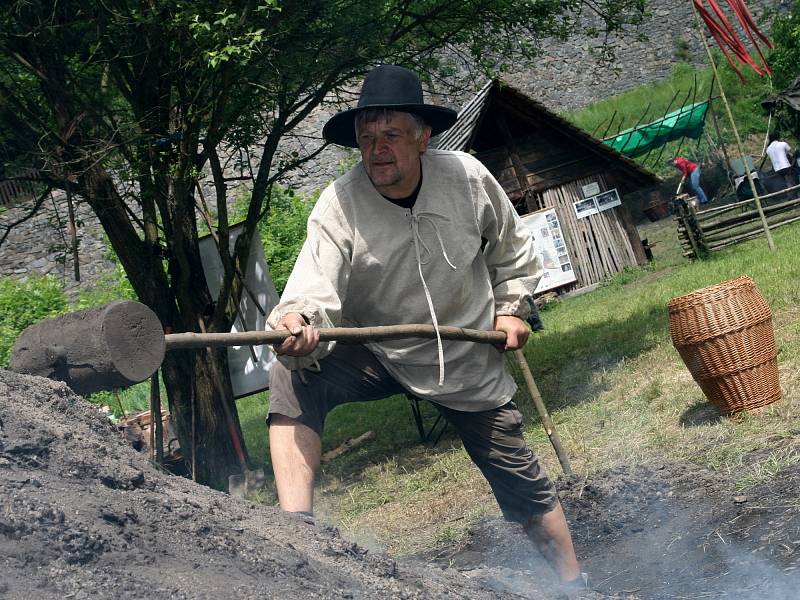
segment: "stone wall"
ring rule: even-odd
[[[642,30],[648,39],[638,39],[639,32],[631,31],[611,39],[616,48],[616,62],[610,65],[598,62],[591,51],[598,41],[587,38],[574,38],[566,42],[547,42],[542,56],[532,65],[520,65],[519,70],[507,76],[508,82],[556,112],[578,108],[649,82],[667,77],[677,62],[694,62],[703,66],[706,61],[688,2],[669,3],[664,0],[650,0],[647,5],[651,16]],[[66,230],[66,204],[63,195],[56,194],[39,215],[14,228],[0,248],[0,276],[22,278],[34,273],[51,274],[61,279],[70,294],[97,283],[99,275],[112,266],[104,257],[103,237],[96,220],[83,204],[78,203],[81,282],[74,282],[72,262]],[[345,166],[353,162],[353,151],[329,146],[311,163],[287,177],[286,183],[304,193],[317,192],[337,176]],[[310,116],[294,138],[287,139],[281,149],[285,152],[318,147],[322,125],[338,108],[327,104]],[[767,31],[767,11],[787,12],[791,6],[789,0],[751,0],[749,5],[758,23]],[[437,96],[435,101],[458,108],[468,99],[468,94]],[[0,214],[0,227],[18,219],[26,211],[23,205]],[[204,186],[207,199],[213,206],[216,202],[213,187]],[[237,189],[231,188],[230,199],[235,195]],[[475,91],[483,82],[475,82]]]
[[[577,38],[561,44],[547,44],[546,52],[536,63],[507,78],[509,83],[557,112],[583,107],[596,101],[669,76],[676,63],[686,62],[704,66],[708,64],[700,36],[697,30],[689,1],[669,2],[662,0],[647,0],[647,9],[651,16],[639,31],[630,31],[610,39],[616,53],[616,62],[611,65],[601,64],[592,57],[592,50],[599,42],[588,38]],[[790,0],[749,0],[747,4],[760,27],[766,34],[772,14],[789,12],[791,5]],[[648,39],[639,39],[639,33],[645,34]]]
[[[68,208],[65,193],[54,191],[34,216],[12,229],[0,249],[0,275],[21,279],[34,275],[49,275],[60,281],[67,294],[72,298],[81,289],[86,289],[97,284],[102,274],[115,268],[113,263],[107,259],[107,248],[102,230],[97,219],[86,204],[77,199],[74,205],[78,239],[78,261],[80,281],[76,281],[72,249],[68,228]],[[30,213],[33,201],[26,201],[17,206],[11,207],[0,214],[0,225],[6,226],[17,221]],[[4,227],[0,234],[6,232]]]

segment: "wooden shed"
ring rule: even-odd
[[[552,226],[552,234],[563,238],[563,244],[557,238],[556,253],[561,253],[555,263],[572,272],[563,284],[550,286],[565,290],[589,286],[630,266],[646,263],[644,248],[624,198],[626,194],[657,185],[660,181],[655,175],[552,112],[536,101],[498,80],[492,80],[460,112],[456,124],[433,141],[433,148],[470,152],[483,162],[503,186],[522,218],[544,216]]]

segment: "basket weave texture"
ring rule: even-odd
[[[724,414],[732,414],[765,406],[781,399],[777,365],[777,354],[770,308],[752,279],[746,275],[672,299],[669,303],[670,331],[673,343],[693,377],[709,400]]]

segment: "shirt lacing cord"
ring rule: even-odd
[[[419,231],[420,223],[424,220],[430,224],[434,231],[439,242],[442,253],[447,263],[455,271],[456,267],[449,259],[438,227],[431,216],[449,220],[445,217],[432,213],[415,213],[410,213],[412,234],[419,273],[427,301],[433,325],[436,333],[439,367],[439,380],[438,385],[442,386],[444,382],[444,364],[443,347],[439,331],[439,327],[431,296],[423,275],[422,265],[431,261],[432,253],[420,235]],[[426,255],[425,261],[421,259],[420,246],[424,251]]]

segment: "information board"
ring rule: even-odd
[[[559,221],[554,208],[548,208],[522,216],[521,218],[533,237],[536,250],[542,258],[544,273],[537,286],[535,293],[539,293],[574,282],[576,279]]]
[[[612,189],[605,192],[574,202],[573,205],[577,218],[581,219],[589,216],[621,205],[621,201],[617,189]]]

